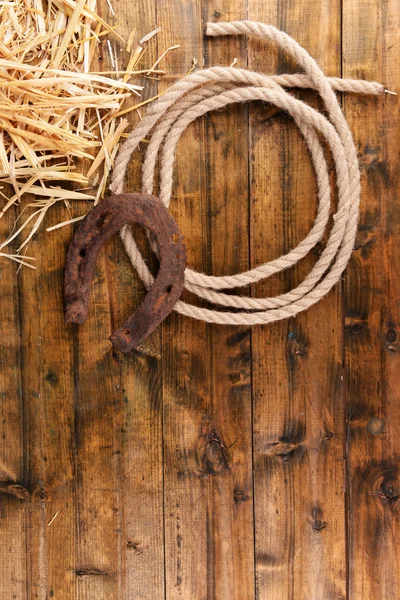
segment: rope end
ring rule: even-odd
[[[205,31],[205,35],[210,37],[213,36],[215,36],[214,37],[218,35],[216,31],[215,30],[215,23],[210,22],[206,22]]]

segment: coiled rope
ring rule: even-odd
[[[187,268],[185,272],[185,288],[215,305],[234,308],[234,312],[206,309],[179,300],[174,309],[184,315],[212,323],[244,325],[264,324],[293,316],[313,305],[329,292],[342,275],[352,253],[357,229],[360,197],[360,173],[355,145],[334,91],[351,92],[361,94],[379,94],[385,91],[380,83],[326,77],[313,58],[290,36],[270,25],[248,21],[236,21],[224,23],[207,23],[206,32],[208,36],[247,34],[272,41],[294,58],[305,74],[266,75],[239,68],[215,67],[193,72],[176,83],[153,104],[147,116],[138,124],[122,147],[116,160],[111,187],[113,193],[122,193],[124,176],[132,153],[147,134],[152,131],[143,165],[142,192],[152,194],[156,162],[160,152],[160,173],[159,196],[168,208],[170,202],[173,179],[173,165],[177,143],[185,128],[194,120],[208,112],[234,103],[260,100],[271,103],[289,113],[297,125],[309,149],[318,187],[318,205],[316,219],[309,233],[298,245],[283,256],[240,274],[220,277],[203,274]],[[327,165],[318,136],[323,136],[329,146],[335,163],[338,204],[329,238],[321,255],[310,272],[298,286],[287,293],[275,297],[257,298],[229,295],[220,291],[244,286],[257,282],[294,265],[308,253],[323,236],[328,221],[330,209],[330,187]],[[121,232],[122,240],[132,263],[148,289],[154,280],[137,246],[129,227],[125,226]],[[322,98],[327,117],[291,95],[283,89],[293,87],[310,88],[317,91]]]

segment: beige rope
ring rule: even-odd
[[[380,83],[326,77],[312,57],[294,39],[272,26],[250,21],[237,21],[228,23],[207,23],[207,36],[247,34],[273,41],[295,59],[304,72],[292,75],[265,75],[243,69],[215,67],[191,73],[176,83],[151,106],[147,115],[132,132],[120,151],[115,164],[111,188],[114,193],[122,193],[124,176],[132,153],[144,137],[152,130],[143,166],[142,192],[153,194],[155,166],[160,153],[160,181],[159,198],[169,207],[173,180],[173,166],[177,144],[182,133],[191,122],[208,112],[234,103],[261,100],[275,105],[286,111],[292,116],[307,144],[316,175],[318,190],[318,207],[315,222],[307,236],[293,249],[279,258],[237,275],[216,277],[197,272],[187,267],[185,274],[185,288],[216,305],[235,308],[235,312],[205,309],[179,300],[174,309],[187,316],[213,323],[247,325],[263,324],[293,316],[311,306],[329,292],[339,279],[347,264],[353,249],[357,226],[360,196],[360,174],[356,151],[350,130],[333,90],[363,94],[379,94],[385,91]],[[330,212],[330,186],[327,166],[319,138],[323,137],[329,146],[335,163],[338,204],[329,238],[319,259],[302,283],[288,293],[268,298],[254,298],[224,294],[220,290],[241,287],[259,281],[294,265],[311,250],[324,234]],[[126,226],[120,233],[130,259],[147,288],[155,281],[135,243],[130,228]],[[312,88],[318,92],[324,103],[327,117],[293,96],[284,89],[292,87]]]

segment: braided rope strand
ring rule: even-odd
[[[187,268],[185,272],[185,288],[214,305],[235,308],[235,313],[199,307],[178,300],[175,311],[190,317],[218,324],[254,325],[267,323],[294,316],[317,302],[330,291],[340,278],[352,253],[357,227],[360,197],[360,174],[355,145],[334,91],[376,95],[385,92],[380,83],[326,77],[313,58],[290,36],[272,26],[250,21],[236,21],[228,23],[207,23],[207,36],[251,35],[272,41],[296,60],[305,73],[274,75],[267,75],[230,67],[214,67],[193,72],[176,83],[151,106],[146,117],[134,129],[121,149],[115,163],[111,187],[113,193],[122,193],[125,173],[132,154],[144,137],[151,133],[142,171],[142,188],[144,193],[153,193],[156,163],[160,155],[160,172],[159,197],[168,208],[171,199],[175,153],[180,136],[189,124],[206,113],[234,103],[260,100],[271,103],[289,113],[298,127],[307,145],[316,176],[318,193],[318,207],[314,224],[305,238],[294,248],[284,255],[245,272],[230,276],[215,277]],[[296,264],[321,240],[327,225],[331,203],[330,185],[327,166],[319,136],[324,138],[330,149],[335,163],[338,203],[329,237],[324,249],[311,271],[298,286],[285,294],[269,298],[256,298],[228,295],[218,290],[241,287],[260,281]],[[129,225],[121,229],[121,238],[132,263],[148,289],[154,280],[136,244]],[[327,117],[293,96],[284,89],[293,87],[316,89],[322,99]]]

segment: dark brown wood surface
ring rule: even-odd
[[[17,275],[14,263],[0,259],[1,298],[0,405],[0,600],[251,600],[398,600],[400,596],[400,364],[399,360],[400,284],[400,118],[398,98],[390,95],[377,98],[344,95],[341,101],[355,140],[362,172],[362,203],[356,247],[342,282],[321,302],[292,320],[256,328],[211,326],[173,314],[139,349],[127,356],[113,352],[107,337],[143,298],[144,290],[116,237],[100,255],[92,288],[91,316],[84,326],[64,326],[62,284],[65,252],[73,231],[68,227],[36,237],[29,250],[37,258],[37,272],[23,268]],[[241,271],[283,253],[300,241],[311,227],[316,207],[316,184],[306,147],[292,121],[274,107],[255,103],[212,113],[192,125],[181,138],[176,161],[172,210],[186,238],[188,265],[208,273],[223,274]],[[294,36],[317,60],[327,74],[381,81],[391,90],[400,90],[400,8],[397,0],[297,0],[293,1],[227,0],[221,3],[204,0],[120,0],[114,5],[119,33],[126,37],[135,26],[138,38],[160,25],[162,31],[149,44],[143,62],[149,66],[170,44],[182,44],[164,61],[168,75],[160,81],[145,79],[147,98],[189,71],[193,58],[206,65],[233,63],[268,73],[296,71],[295,65],[272,45],[242,38],[205,40],[203,32],[204,21],[248,18],[272,24]],[[276,294],[289,289],[303,278],[318,257],[312,253],[299,266],[247,291],[255,295]],[[127,189],[140,189],[140,154],[133,159]],[[66,219],[65,208],[55,205],[46,226]],[[0,222],[1,232],[9,231],[15,217],[10,210]],[[319,102],[311,92],[294,92],[317,107]],[[101,2],[101,13],[110,20],[106,0]]]

